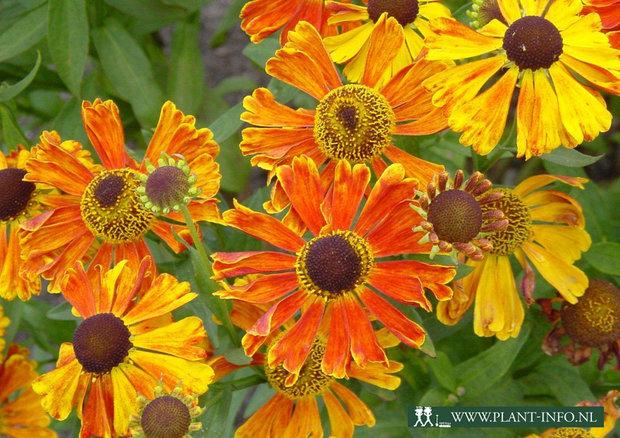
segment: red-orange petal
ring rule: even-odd
[[[383,220],[378,223],[372,231],[365,236],[373,251],[374,257],[384,257],[398,254],[427,252],[427,248],[418,244],[418,242],[422,236],[422,233],[414,233],[412,228],[419,224],[419,220],[413,212],[408,201],[404,201],[387,213]]]
[[[344,378],[347,374],[347,368],[350,362],[350,344],[348,334],[346,313],[343,299],[336,299],[329,304],[325,318],[329,323],[329,332],[325,352],[321,366],[323,372],[329,375],[332,375],[337,378]]]
[[[311,128],[314,124],[314,111],[303,109],[294,110],[277,102],[270,90],[261,87],[255,90],[251,96],[246,96],[243,100],[243,105],[246,110],[241,116],[241,120],[257,126],[272,127],[284,127]]]
[[[284,273],[265,275],[258,278],[244,285],[234,286],[226,286],[224,290],[220,290],[214,294],[220,297],[227,299],[233,298],[253,303],[267,303],[280,298],[297,288],[299,284],[297,275],[294,271],[289,273]]]
[[[349,230],[354,218],[358,211],[360,203],[370,180],[370,171],[366,165],[355,165],[352,170],[350,165],[346,160],[342,160],[337,163],[334,179],[329,216],[331,216],[330,224],[334,230]]]
[[[112,100],[103,101],[97,97],[94,102],[83,101],[82,106],[82,119],[87,134],[102,162],[107,169],[114,169],[126,167],[131,161],[125,149],[124,133],[120,117],[118,108]]]
[[[286,322],[299,310],[304,302],[309,298],[305,291],[298,291],[276,303],[247,330],[248,333],[255,336],[267,336]]]
[[[419,305],[429,312],[431,309],[431,304],[425,296],[421,281],[414,274],[410,273],[406,276],[402,276],[394,272],[390,271],[390,262],[378,262],[371,270],[368,280],[369,284],[393,299],[402,303]]]
[[[375,87],[390,65],[404,41],[404,35],[402,27],[394,17],[388,17],[388,13],[383,13],[375,25],[369,39],[369,47],[363,74],[360,82],[371,87]]]
[[[351,296],[347,296],[343,298],[344,311],[346,315],[347,327],[350,343],[350,348],[352,356],[356,363],[362,367],[369,361],[389,363],[383,349],[379,344],[370,322],[364,310],[355,297]]]
[[[296,261],[296,257],[292,255],[280,252],[270,251],[257,251],[253,252],[212,253],[211,257],[214,261],[213,265],[214,279],[217,280],[251,274],[293,270]]]

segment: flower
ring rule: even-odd
[[[241,23],[241,29],[247,33],[253,43],[259,43],[268,36],[281,29],[280,44],[284,45],[287,41],[289,32],[293,30],[299,21],[305,21],[311,23],[323,36],[337,34],[337,27],[328,25],[327,20],[331,12],[326,8],[324,0],[276,0],[251,0],[245,4],[240,13]]]
[[[543,350],[550,355],[562,353],[575,365],[579,365],[589,360],[592,348],[597,348],[600,352],[598,366],[601,370],[606,362],[615,356],[617,363],[615,368],[620,369],[620,290],[608,281],[597,279],[589,279],[589,285],[584,294],[576,303],[572,304],[561,298],[536,300],[541,304],[544,313],[553,324],[553,328],[545,337],[543,344]],[[565,334],[570,340],[569,345],[562,345],[562,339]],[[553,309],[553,303],[562,303],[561,310]]]
[[[493,250],[481,261],[468,260],[466,265],[473,266],[473,271],[454,287],[454,299],[439,304],[437,310],[438,319],[445,324],[456,324],[475,300],[474,319],[474,331],[479,336],[496,336],[502,340],[518,336],[524,316],[524,312],[517,290],[510,262],[509,255],[513,254],[525,270],[521,286],[527,305],[533,301],[534,273],[527,260],[534,265],[542,277],[554,287],[569,303],[575,303],[588,286],[588,280],[584,273],[572,264],[590,247],[591,239],[584,229],[585,221],[580,205],[570,196],[557,190],[537,190],[557,180],[575,187],[583,188],[584,178],[549,175],[536,175],[525,180],[513,189],[495,188],[490,192],[503,191],[503,198],[483,205],[483,213],[491,209],[500,209],[508,221],[507,227],[486,237],[493,243]]]
[[[426,194],[419,192],[419,205],[412,203],[412,207],[425,219],[414,231],[426,232],[419,243],[431,242],[433,246],[431,253],[431,258],[439,251],[458,252],[475,260],[483,260],[483,251],[490,251],[493,247],[491,241],[484,237],[486,233],[499,230],[505,227],[508,223],[500,209],[487,209],[483,214],[482,205],[497,201],[503,196],[503,192],[488,193],[492,186],[491,182],[483,177],[482,173],[476,172],[466,181],[463,189],[463,172],[459,170],[455,175],[453,183],[449,183],[449,175],[446,171],[439,174],[428,184]]]
[[[74,333],[72,343],[61,344],[56,369],[34,380],[33,391],[43,396],[42,405],[55,419],[66,419],[74,406],[78,416],[82,421],[80,437],[115,437],[127,435],[130,415],[136,413],[138,408],[136,400],[138,392],[150,398],[154,396],[153,389],[161,379],[165,391],[171,391],[180,380],[186,393],[203,394],[213,378],[213,370],[203,361],[207,357],[208,339],[201,320],[193,316],[174,322],[170,312],[195,298],[197,294],[190,292],[189,282],[180,283],[170,274],[162,274],[151,280],[150,258],[144,258],[136,271],[124,260],[111,269],[98,265],[85,270],[80,262],[67,271],[60,286],[64,296],[83,320]]]
[[[185,115],[170,101],[163,105],[159,121],[145,154],[145,159],[140,165],[130,158],[125,148],[123,131],[117,106],[112,102],[97,99],[92,103],[85,101],[82,106],[82,117],[87,133],[104,166],[94,165],[91,158],[77,141],[62,141],[56,132],[43,132],[40,143],[33,149],[33,156],[26,164],[26,181],[47,183],[62,193],[47,204],[50,210],[23,223],[21,240],[24,263],[23,270],[29,278],[40,275],[50,281],[49,292],[58,292],[63,272],[78,260],[89,261],[109,266],[112,257],[117,261],[125,259],[136,269],[144,256],[151,255],[143,236],[151,229],[176,252],[181,252],[186,247],[175,239],[174,233],[191,242],[182,214],[172,211],[158,219],[150,209],[145,208],[140,200],[138,175],[147,173],[147,162],[157,162],[162,153],[181,155],[197,178],[195,186],[202,191],[188,206],[194,221],[219,220],[219,214],[214,196],[219,188],[218,164],[213,161],[219,150],[209,129],[195,129],[195,117]]]
[[[327,409],[331,427],[330,436],[349,438],[353,437],[354,425],[365,425],[371,427],[375,424],[375,418],[370,409],[350,390],[322,371],[322,359],[326,352],[326,345],[323,339],[316,339],[310,345],[307,361],[294,383],[289,382],[290,374],[280,365],[273,367],[265,364],[265,373],[269,383],[276,393],[243,424],[236,431],[234,438],[324,436],[316,398],[321,397]],[[400,378],[390,375],[401,370],[403,366],[398,362],[391,360],[389,366],[374,363],[370,363],[363,369],[352,363],[348,375],[355,378],[386,389],[396,389],[400,384]]]
[[[246,128],[242,132],[243,139],[240,145],[243,155],[254,155],[251,160],[252,164],[268,170],[270,181],[279,166],[289,164],[295,156],[306,154],[320,167],[323,163],[328,162],[322,174],[327,185],[331,180],[336,163],[342,159],[355,163],[369,162],[378,176],[387,166],[383,157],[403,165],[408,176],[415,177],[426,183],[437,172],[442,171],[444,167],[412,156],[391,144],[393,135],[423,135],[438,132],[448,127],[440,109],[432,106],[430,95],[420,85],[425,78],[446,68],[444,64],[421,61],[402,70],[383,87],[377,88],[377,83],[396,54],[396,49],[401,45],[403,37],[398,22],[393,18],[383,16],[372,31],[367,61],[360,84],[343,84],[317,32],[310,24],[302,22],[289,35],[289,42],[266,63],[266,73],[307,93],[319,101],[314,110],[302,109],[294,110],[277,102],[269,90],[261,87],[244,99],[245,112],[241,115],[242,120],[259,127]],[[278,204],[285,195],[277,183],[273,188],[271,213],[282,209],[286,206]]]
[[[350,4],[341,2],[328,2],[327,7],[333,11],[332,16],[328,19],[328,23],[333,25],[352,24],[356,22],[364,22],[359,26],[355,26],[351,29],[336,36],[325,37],[324,42],[333,60],[338,63],[347,63],[343,71],[350,82],[358,82],[362,77],[367,60],[370,37],[375,27],[379,24],[381,15],[384,13],[396,19],[399,25],[397,28],[402,34],[400,47],[397,49],[398,53],[387,67],[380,83],[384,83],[395,75],[399,70],[412,64],[420,54],[424,46],[424,38],[430,33],[429,20],[440,17],[451,18],[450,10],[437,0],[364,0],[365,4],[361,5]]]
[[[47,427],[50,423],[50,419],[41,405],[41,399],[32,389],[30,385],[39,375],[36,371],[37,363],[28,359],[30,351],[15,344],[11,344],[6,355],[0,363],[0,436],[12,438],[34,437],[41,438],[57,438],[57,433]]]
[[[612,46],[620,50],[620,1],[616,0],[584,0],[585,7],[581,12],[583,15],[594,12],[600,16],[603,29],[606,33]]]
[[[19,273],[23,263],[20,257],[20,244],[18,235],[19,223],[23,222],[26,218],[40,212],[40,202],[42,197],[41,186],[22,180],[25,174],[24,166],[31,153],[20,145],[17,150],[5,155],[0,150],[0,185],[2,189],[0,193],[0,297],[8,300],[12,300],[18,297],[22,300],[28,300],[32,294],[39,295],[41,288],[40,278],[36,277],[31,279],[23,278]]]
[[[471,10],[467,10],[466,13],[472,20],[469,26],[479,29],[489,23],[491,20],[496,19],[506,25],[507,25],[506,21],[499,7],[497,0],[473,0]]]
[[[136,438],[191,438],[191,432],[201,430],[202,426],[200,422],[194,421],[204,412],[198,405],[198,397],[194,395],[183,395],[183,389],[180,383],[170,392],[165,391],[161,383],[154,389],[154,397],[150,400],[142,395],[138,396],[139,413],[131,416],[130,431],[131,437]]]
[[[466,146],[472,145],[476,153],[486,155],[498,144],[504,130],[515,88],[519,88],[516,110],[517,157],[545,154],[562,145],[572,148],[609,129],[612,117],[599,93],[591,88],[581,84],[574,75],[582,77],[596,86],[611,93],[620,94],[620,51],[612,48],[606,36],[600,32],[601,28],[600,18],[596,14],[578,15],[583,6],[580,0],[550,1],[512,0],[497,0],[505,24],[495,18],[476,32],[457,21],[439,18],[430,23],[434,34],[427,37],[428,59],[463,59],[484,55],[491,55],[476,61],[467,61],[438,74],[423,83],[434,94],[433,103],[445,109],[451,130],[463,133],[459,141]]]
[[[540,435],[535,434],[531,434],[524,438],[602,438],[608,435],[613,429],[618,418],[620,418],[620,409],[616,403],[617,398],[620,396],[620,391],[612,390],[602,397],[596,402],[584,401],[580,402],[575,406],[603,406],[604,410],[604,427],[592,427],[587,430],[582,428],[573,427],[561,428],[552,428],[547,430]]]
[[[455,268],[410,260],[381,260],[391,256],[428,252],[431,247],[417,244],[421,236],[411,230],[422,219],[409,207],[417,181],[404,177],[404,168],[398,164],[387,167],[370,191],[358,217],[358,210],[369,183],[370,171],[364,164],[352,166],[344,159],[336,166],[333,187],[327,192],[322,186],[316,164],[309,158],[302,156],[294,159],[291,166],[280,166],[277,177],[295,210],[314,237],[306,240],[274,217],[254,211],[235,202],[235,208],[223,213],[225,223],[277,247],[277,251],[213,253],[215,280],[251,274],[264,274],[247,284],[238,286],[222,283],[224,289],[216,293],[219,297],[258,303],[276,302],[247,332],[242,341],[247,355],[252,356],[271,333],[302,309],[299,321],[269,350],[268,365],[273,368],[281,364],[290,373],[298,373],[305,361],[320,325],[329,326],[325,356],[322,363],[322,372],[344,378],[351,357],[362,368],[369,362],[387,362],[384,349],[379,345],[366,311],[375,317],[405,344],[419,349],[425,338],[424,330],[381,296],[378,291],[401,303],[431,309],[431,304],[424,293],[426,287],[440,300],[450,299],[451,291],[445,284],[455,276]]]

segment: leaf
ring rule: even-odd
[[[104,0],[107,4],[130,16],[140,19],[139,21],[152,20],[159,21],[163,18],[172,21],[183,19],[187,13],[182,7],[166,5],[158,1],[150,0]]]
[[[240,115],[244,111],[241,101],[228,110],[214,121],[213,121],[209,127],[214,135],[214,139],[220,144],[230,137],[240,128],[243,123],[240,119]]]
[[[67,320],[74,321],[77,319],[71,312],[72,305],[68,302],[62,302],[62,303],[54,307],[47,311],[46,316],[48,319],[55,320],[60,320],[62,321]]]
[[[252,362],[252,358],[247,356],[244,351],[243,347],[238,347],[232,349],[225,352],[224,355],[227,361],[235,365],[247,365]]]
[[[163,100],[162,92],[153,77],[150,62],[138,44],[122,25],[113,19],[107,19],[104,26],[92,30],[92,38],[100,58],[105,74],[112,82],[120,94],[130,102],[138,120],[143,127],[148,128],[155,126],[157,122]]]
[[[250,92],[257,88],[258,86],[255,81],[248,77],[244,75],[236,75],[224,79],[220,82],[214,90],[215,93],[220,96],[223,96],[229,93],[236,92]]]
[[[225,42],[227,32],[235,26],[236,26],[240,12],[242,8],[246,2],[246,0],[233,0],[233,2],[229,7],[225,15],[221,20],[219,25],[211,41],[211,45],[214,49],[219,46]]]
[[[39,69],[41,62],[41,55],[39,51],[37,51],[37,58],[34,66],[30,72],[21,80],[13,85],[7,86],[4,84],[0,85],[0,101],[7,101],[13,98],[23,91],[32,81],[36,75]]]
[[[453,280],[454,281],[465,277],[471,273],[474,269],[474,268],[475,267],[464,264],[460,263],[462,264],[457,265],[456,270],[456,274]]]
[[[446,389],[453,392],[456,391],[457,385],[453,367],[447,355],[442,352],[438,352],[435,358],[426,357],[425,361],[428,366],[436,377],[438,382]]]
[[[88,19],[84,0],[49,0],[48,35],[48,46],[58,74],[74,96],[81,96],[81,84],[88,57],[89,36],[88,31]]]
[[[231,412],[232,393],[229,389],[225,391],[219,392],[207,393],[211,396],[207,401],[208,409],[206,409],[206,413],[200,419],[204,429],[207,433],[204,435],[215,438],[224,436],[228,425]]]
[[[81,142],[88,149],[88,138],[84,130],[81,119],[81,101],[76,97],[71,97],[63,106],[52,123],[53,127],[60,135],[64,139],[72,139]]]
[[[553,394],[563,406],[572,406],[581,401],[587,400],[594,401],[596,399],[587,384],[582,380],[577,369],[568,363],[564,357],[557,356],[543,362],[537,367],[536,372],[543,377],[545,383],[549,388]]]
[[[584,154],[574,149],[570,149],[561,147],[543,155],[539,158],[567,167],[583,167],[594,163],[604,156],[604,154],[596,156],[592,156]]]
[[[178,23],[174,31],[171,43],[168,88],[168,94],[171,100],[183,111],[188,114],[196,114],[199,110],[204,97],[205,87],[205,72],[199,45],[199,33],[200,27],[199,14],[194,19]]]
[[[458,386],[462,386],[466,389],[465,397],[470,398],[474,398],[498,382],[506,373],[517,356],[521,348],[528,338],[530,331],[529,325],[523,324],[519,337],[510,339],[506,341],[497,341],[493,346],[479,354],[461,363],[454,367],[454,372],[457,377],[457,382]]]
[[[588,252],[584,254],[585,259],[597,270],[606,274],[620,276],[620,243],[614,242],[600,242],[591,246]]]
[[[44,5],[30,11],[17,21],[0,35],[0,62],[13,57],[27,50],[35,44],[45,36],[47,28],[47,9]]]
[[[2,104],[0,104],[0,119],[4,141],[10,150],[14,149],[19,145],[29,146],[30,144],[28,140],[23,133],[9,107]]]
[[[243,49],[242,53],[252,61],[263,69],[268,59],[274,56],[275,51],[280,48],[280,44],[278,38],[272,37],[264,40],[258,44],[250,43]]]
[[[189,11],[193,11],[198,9],[202,6],[212,1],[213,0],[161,0],[161,3],[170,5],[175,6],[183,7]]]

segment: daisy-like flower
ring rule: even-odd
[[[191,438],[191,432],[202,430],[201,422],[194,421],[204,412],[198,405],[198,396],[192,395],[184,395],[182,385],[177,385],[172,392],[167,392],[161,383],[154,389],[154,397],[150,399],[139,394],[138,400],[139,412],[131,416],[130,433],[132,438]]]
[[[218,165],[214,160],[219,150],[209,129],[195,129],[195,117],[185,115],[170,102],[163,104],[159,121],[145,154],[145,159],[140,165],[129,157],[125,147],[123,130],[117,106],[113,102],[96,99],[93,103],[85,101],[82,106],[83,122],[90,140],[102,161],[103,167],[95,165],[79,143],[72,141],[62,142],[57,132],[43,132],[40,143],[32,151],[33,157],[26,164],[27,175],[24,180],[48,184],[62,193],[49,205],[51,210],[22,223],[22,256],[25,260],[23,269],[29,279],[38,275],[51,281],[47,290],[57,293],[63,272],[80,259],[108,265],[112,256],[117,261],[125,259],[135,268],[150,252],[143,237],[150,229],[176,252],[181,252],[185,247],[175,239],[174,232],[189,242],[191,238],[182,214],[172,211],[159,218],[142,204],[138,190],[140,183],[139,174],[147,174],[147,163],[157,162],[162,152],[171,155],[180,154],[196,179],[194,186],[201,191],[187,206],[195,221],[219,220],[219,213],[214,196],[218,191],[220,178]],[[171,165],[157,171],[158,180],[150,194],[156,202],[166,202],[169,190],[177,193],[186,187]],[[160,211],[164,211],[167,206],[162,204]],[[72,146],[71,152],[67,152],[68,145]]]
[[[425,331],[380,295],[385,295],[401,303],[431,310],[431,304],[425,295],[424,288],[428,289],[440,300],[450,299],[452,291],[446,284],[454,277],[455,268],[410,260],[381,260],[391,256],[428,252],[431,245],[418,245],[421,234],[411,231],[422,219],[409,207],[417,180],[405,178],[403,166],[397,164],[387,167],[370,191],[358,216],[358,211],[368,187],[371,172],[366,165],[351,165],[342,159],[336,167],[333,188],[326,194],[315,163],[305,156],[293,159],[292,166],[280,166],[277,177],[292,206],[314,237],[306,240],[272,216],[254,211],[235,202],[235,208],[224,213],[225,223],[277,247],[277,251],[213,253],[215,279],[220,280],[250,274],[265,274],[244,285],[226,285],[216,295],[256,303],[276,303],[254,323],[242,340],[247,355],[252,356],[271,333],[302,309],[300,320],[269,350],[268,365],[275,368],[280,364],[291,373],[298,373],[305,361],[321,324],[330,328],[321,369],[324,373],[344,378],[351,357],[361,367],[370,362],[387,362],[384,349],[379,345],[367,313],[371,314],[404,343],[418,349],[425,340]]]
[[[355,425],[375,426],[375,419],[371,410],[350,390],[322,371],[323,358],[327,353],[326,343],[319,337],[308,346],[309,351],[307,359],[295,382],[290,384],[290,374],[280,365],[273,367],[265,364],[265,373],[269,383],[276,392],[271,399],[255,412],[235,433],[235,438],[324,436],[317,402],[317,398],[322,398],[327,410],[331,428],[329,436],[344,438],[352,438]],[[390,375],[402,369],[402,364],[391,360],[389,366],[370,362],[364,369],[352,364],[349,373],[350,377],[387,389],[396,389],[400,384],[400,378]],[[273,343],[267,354],[274,348]]]
[[[544,431],[541,435],[531,434],[524,438],[604,438],[613,430],[617,421],[620,416],[620,409],[616,403],[616,401],[620,395],[620,391],[615,390],[611,390],[604,396],[600,398],[597,402],[585,401],[580,402],[575,406],[602,406],[604,409],[604,423],[603,427],[593,427],[586,429],[574,427],[560,428],[554,428]]]
[[[277,102],[269,90],[260,88],[244,99],[245,112],[241,115],[242,120],[259,127],[245,128],[242,133],[244,139],[240,145],[243,155],[253,155],[251,163],[268,170],[270,179],[274,176],[278,166],[291,163],[294,157],[304,154],[312,158],[319,167],[327,161],[327,166],[321,171],[327,185],[331,181],[336,163],[341,159],[354,163],[370,163],[378,176],[387,165],[383,158],[403,164],[408,176],[417,178],[425,183],[444,167],[415,157],[392,145],[393,135],[425,135],[441,131],[448,126],[440,108],[433,107],[430,96],[421,86],[421,82],[433,74],[446,69],[444,64],[421,61],[402,70],[384,86],[377,88],[377,83],[396,54],[403,40],[402,28],[395,19],[384,16],[378,21],[371,34],[367,59],[361,83],[343,85],[338,73],[324,46],[319,34],[309,23],[301,22],[289,36],[289,42],[266,63],[266,73],[307,93],[319,101],[314,109],[292,109]],[[275,205],[284,194],[276,183],[272,197]],[[284,207],[274,205],[274,211]]]
[[[575,365],[579,365],[589,360],[592,348],[598,349],[600,353],[598,366],[601,370],[606,362],[615,357],[616,361],[616,369],[620,369],[620,290],[608,281],[597,279],[590,279],[588,288],[577,303],[571,304],[562,298],[546,299],[538,300],[542,307],[545,314],[554,327],[546,336],[543,345],[543,350],[548,354],[553,355],[562,353]],[[553,307],[554,303],[562,303],[560,311]],[[571,340],[568,344],[562,342],[565,335]]]
[[[521,286],[527,305],[533,301],[534,281],[535,276],[528,260],[534,265],[542,277],[559,291],[568,302],[575,303],[588,286],[588,280],[584,273],[572,264],[590,247],[591,239],[584,229],[585,221],[581,207],[572,197],[560,191],[539,189],[557,180],[575,187],[583,188],[584,178],[548,175],[538,175],[526,179],[513,189],[495,187],[491,192],[500,191],[504,193],[500,199],[482,205],[483,214],[492,209],[500,209],[508,223],[506,227],[485,237],[492,242],[493,248],[482,261],[468,260],[467,264],[475,269],[461,281],[457,282],[452,300],[438,304],[437,313],[438,319],[445,324],[456,324],[475,300],[474,317],[474,331],[479,336],[496,336],[502,340],[518,336],[524,317],[524,310],[517,290],[509,256],[514,255],[525,271]]]
[[[353,82],[358,82],[362,77],[367,60],[370,38],[373,30],[378,24],[383,13],[396,19],[403,35],[401,44],[396,55],[389,66],[387,67],[380,83],[387,81],[403,68],[413,63],[424,47],[424,39],[430,32],[429,21],[438,17],[451,18],[450,10],[437,0],[364,0],[364,5],[358,5],[340,2],[328,2],[327,7],[333,11],[333,15],[328,19],[328,23],[333,25],[352,24],[359,22],[364,23],[338,35],[325,38],[324,42],[334,62],[347,64],[343,70],[347,78]]]
[[[311,24],[324,36],[337,34],[337,27],[328,25],[328,19],[330,12],[326,7],[326,0],[251,0],[245,4],[240,13],[241,23],[241,29],[247,33],[253,43],[259,43],[270,35],[281,29],[280,40],[281,45],[285,44],[288,39],[288,35],[300,21],[305,21]]]
[[[32,390],[31,383],[39,376],[36,371],[37,363],[29,359],[30,350],[11,343],[6,355],[0,362],[0,436],[12,438],[57,438],[57,433],[47,427],[50,423],[50,419],[41,405],[41,397]]]
[[[22,181],[26,173],[24,166],[31,153],[21,146],[17,150],[5,155],[0,151],[0,185],[4,188],[0,192],[0,297],[8,300],[12,300],[18,297],[22,300],[28,300],[32,294],[39,295],[41,288],[40,278],[36,277],[31,279],[24,278],[19,274],[23,263],[20,257],[21,249],[18,236],[19,224],[29,217],[40,213],[40,203],[42,196],[41,187],[31,182]]]
[[[620,51],[611,47],[607,37],[601,31],[600,17],[596,14],[578,15],[583,7],[580,0],[546,1],[520,0],[497,0],[504,22],[494,18],[477,32],[456,21],[440,18],[430,22],[434,34],[427,37],[426,44],[429,50],[426,59],[464,59],[485,55],[491,55],[476,61],[468,61],[440,73],[423,83],[434,94],[432,102],[445,109],[452,130],[463,133],[459,141],[466,146],[472,145],[476,153],[486,155],[497,145],[504,131],[515,89],[519,89],[516,110],[517,157],[545,154],[562,145],[571,148],[593,139],[610,127],[612,118],[601,95],[593,89],[580,83],[582,78],[602,89],[620,95]]]
[[[72,343],[63,343],[60,349],[56,369],[36,379],[33,384],[34,391],[43,396],[42,405],[55,419],[64,420],[75,406],[82,423],[80,438],[127,436],[130,416],[138,411],[137,398],[138,393],[153,399],[155,388],[160,380],[165,390],[170,392],[181,381],[185,393],[203,394],[213,378],[213,369],[203,361],[207,357],[208,339],[201,320],[193,316],[174,322],[170,312],[195,298],[197,294],[190,292],[189,282],[179,283],[172,275],[162,274],[151,280],[149,259],[145,258],[135,271],[124,260],[110,270],[98,265],[85,272],[80,262],[68,270],[61,285],[63,295],[83,320],[74,333]]]
[[[454,181],[450,184],[448,172],[439,173],[428,185],[425,193],[419,192],[418,204],[411,205],[425,220],[414,230],[426,232],[419,243],[431,242],[433,246],[431,257],[439,251],[448,252],[457,252],[474,260],[483,260],[483,251],[490,251],[493,247],[491,241],[484,237],[485,233],[493,232],[501,229],[508,224],[501,210],[497,209],[488,209],[483,213],[482,209],[484,204],[498,201],[503,196],[503,192],[488,193],[492,186],[491,182],[483,177],[482,173],[476,172],[463,184],[464,173],[460,170],[455,173]]]

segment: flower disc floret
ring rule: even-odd
[[[591,347],[600,347],[620,339],[620,290],[610,283],[604,280],[592,279],[587,290],[576,304],[565,303],[562,308],[561,317],[564,328],[571,339],[580,344]]]
[[[376,22],[383,13],[387,13],[389,16],[393,17],[403,26],[414,22],[419,12],[419,5],[418,0],[369,0],[367,9],[370,19]]]
[[[565,428],[558,428],[553,431],[547,438],[593,438],[595,437],[586,430],[582,428],[569,427]]]
[[[465,243],[476,237],[479,232],[482,225],[482,210],[479,204],[470,193],[460,190],[452,189],[441,193],[433,200],[429,207],[428,217],[428,221],[432,223],[438,238],[452,243],[459,242]]]
[[[102,172],[89,183],[84,192],[80,204],[81,214],[84,221],[92,233],[109,243],[124,243],[135,242],[147,232],[154,218],[153,214],[144,208],[136,191],[139,185],[139,181],[134,171],[127,169],[115,169]]]
[[[520,197],[514,193],[510,189],[502,188],[500,189],[494,189],[489,192],[494,193],[498,191],[503,192],[503,196],[499,199],[482,205],[483,212],[496,209],[501,211],[508,222],[507,226],[500,230],[486,237],[493,243],[493,250],[490,252],[495,255],[507,255],[512,253],[528,240],[532,224],[531,214],[529,209]]]
[[[353,290],[358,286],[364,283],[373,263],[372,252],[368,243],[362,238],[350,231],[336,231],[329,234],[317,237],[306,243],[299,253],[296,264],[296,271],[300,282],[308,292],[330,299],[335,298]]]
[[[146,405],[142,414],[141,425],[144,432],[147,438],[183,438],[188,433],[190,425],[192,421],[190,411],[186,405],[176,397],[170,396],[163,396],[155,399]]]
[[[0,221],[6,221],[14,219],[27,209],[35,189],[35,184],[22,180],[27,171],[21,169],[13,168],[0,169]]]
[[[552,64],[558,60],[563,51],[563,41],[559,31],[552,23],[544,18],[537,16],[525,16],[512,23],[505,33],[503,41],[503,47],[509,60],[513,61],[521,70],[530,69],[535,71],[541,68],[549,68]]]
[[[293,400],[308,396],[312,396],[320,394],[327,390],[331,383],[336,379],[326,374],[321,369],[321,364],[326,348],[325,343],[320,340],[315,340],[306,361],[299,372],[297,380],[292,385],[287,386],[287,380],[290,376],[289,372],[285,370],[283,366],[279,365],[273,368],[265,365],[265,373],[269,382],[272,387],[289,398]],[[276,338],[272,345],[277,343],[278,338]]]
[[[121,319],[110,313],[100,313],[92,316],[84,320],[75,331],[73,338],[73,346],[76,357],[85,370],[90,373],[101,374],[107,373],[120,364],[127,356],[132,345],[130,341],[130,332]]]
[[[329,157],[335,159],[345,159],[352,163],[358,163],[367,162],[382,154],[387,146],[391,143],[393,130],[395,125],[395,115],[390,105],[383,95],[368,86],[357,84],[349,84],[337,88],[328,93],[317,105],[315,117],[314,136],[319,148]]]

